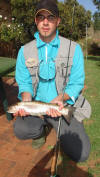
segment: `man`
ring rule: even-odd
[[[59,36],[57,28],[60,22],[58,6],[51,0],[40,0],[37,6],[35,16],[35,23],[37,27],[38,31],[34,34],[35,40],[21,47],[18,55],[16,67],[16,80],[19,87],[19,91],[18,98],[23,101],[30,101],[33,99],[38,101],[56,103],[59,105],[59,111],[64,107],[63,102],[65,102],[69,105],[73,105],[77,106],[77,102],[81,108],[84,104],[84,100],[80,104],[80,94],[84,86],[84,64],[82,50],[78,44],[69,40]],[[23,110],[19,110],[15,115],[17,118],[14,124],[14,131],[16,136],[21,139],[33,139],[33,148],[38,148],[45,143],[44,135],[45,133],[44,128],[47,124],[51,124],[53,128],[57,131],[59,117],[62,116],[60,112],[53,109],[49,109],[44,119],[37,117],[31,116]],[[77,121],[73,114],[70,125],[69,126],[63,118],[60,130],[60,140],[61,146],[64,152],[72,158],[75,162],[87,160],[90,150],[90,144],[89,139],[85,132],[82,122]]]

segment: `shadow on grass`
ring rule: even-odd
[[[100,56],[89,56],[88,55],[87,60],[96,61],[97,63],[96,64],[99,68],[100,66]]]
[[[99,43],[94,42],[89,46],[88,51],[89,53],[95,56],[98,56],[100,53],[100,48]]]
[[[88,60],[100,61],[100,56],[88,56],[87,59]]]

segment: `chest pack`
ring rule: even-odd
[[[56,87],[58,94],[63,93],[64,91],[64,89],[68,81],[70,75],[71,69],[73,62],[73,58],[75,50],[76,44],[76,42],[71,41],[63,37],[59,36],[60,42],[60,46],[58,50],[58,54],[57,54],[55,62],[56,70],[55,83],[56,81]],[[36,40],[34,40],[24,45],[24,53],[25,63],[30,73],[32,80],[32,82],[34,90],[34,96],[36,95],[37,85],[38,87],[39,77],[38,75],[39,67],[38,50],[36,46]],[[80,94],[74,105],[77,108],[75,112],[75,118],[77,115],[78,121],[82,121],[85,117],[89,118],[91,113],[91,109],[90,105],[86,99]],[[80,111],[79,108],[82,108]],[[83,108],[84,106],[84,110]],[[78,113],[79,111],[79,115]]]

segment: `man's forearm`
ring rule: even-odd
[[[64,94],[62,93],[58,95],[58,99],[62,100],[60,101],[65,101],[70,99],[69,95],[65,93]]]
[[[32,101],[32,97],[30,93],[28,92],[24,92],[20,95],[22,96],[22,101]]]
[[[62,93],[60,94],[53,100],[51,101],[62,101],[62,102],[70,99],[69,95],[65,93],[64,94]]]

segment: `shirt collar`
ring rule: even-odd
[[[36,37],[37,43],[37,48],[39,48],[44,46],[48,43],[46,43],[40,39],[39,34],[39,32],[36,32],[34,35],[35,39]],[[58,33],[59,35],[58,29],[56,32],[56,36],[55,37],[49,44],[53,46],[54,47],[58,47],[59,45],[59,38]]]

